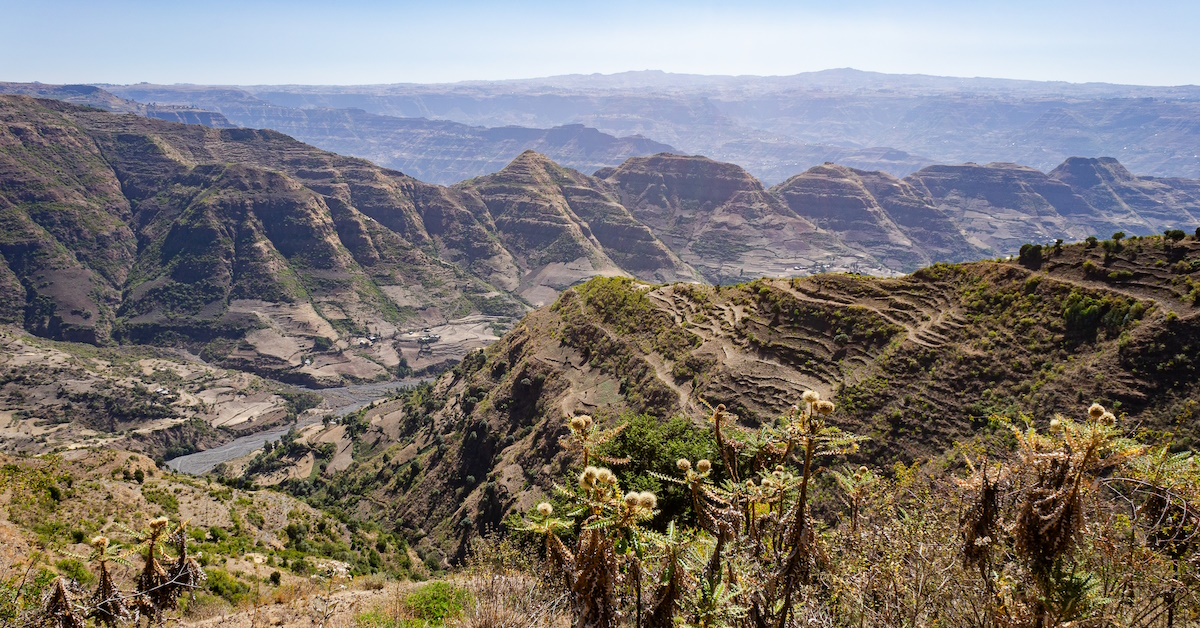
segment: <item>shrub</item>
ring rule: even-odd
[[[1041,264],[1043,259],[1043,249],[1041,245],[1027,243],[1022,245],[1019,251],[1019,260],[1023,265],[1035,267]]]
[[[433,582],[419,588],[404,599],[404,606],[415,618],[429,622],[441,623],[459,616],[471,601],[471,596],[469,592],[445,582]]]

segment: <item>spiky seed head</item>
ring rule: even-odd
[[[1102,417],[1106,410],[1103,406],[1097,403],[1093,403],[1088,410],[1089,416],[1094,419],[1098,419]]]
[[[108,547],[110,540],[106,537],[101,535],[92,538],[90,543],[92,547],[97,549],[102,550]]]
[[[706,459],[702,459],[696,462],[696,467],[697,471],[701,473],[707,473],[711,468],[711,462]]]
[[[638,501],[640,506],[648,510],[654,510],[657,505],[657,497],[651,492],[647,491],[639,494]]]
[[[863,465],[859,467],[858,471],[859,473],[864,475],[868,473],[869,471],[868,467],[864,465]]]
[[[634,490],[625,494],[623,500],[626,506],[631,509],[638,507],[640,504],[640,494]]]
[[[784,469],[783,465],[777,465],[774,470],[776,474],[782,474],[784,470]]]
[[[553,507],[550,503],[546,502],[542,502],[537,505],[537,510],[542,517],[548,517],[553,514]]]
[[[579,481],[581,487],[586,488],[591,488],[596,483],[599,470],[593,466],[587,466],[581,474]]]
[[[571,429],[576,432],[582,432],[585,428],[585,423],[582,417],[572,417],[569,423]]]
[[[583,420],[584,429],[589,429],[593,423],[593,418],[589,415],[580,415],[579,418]]]
[[[1050,429],[1052,432],[1056,432],[1062,429],[1062,423],[1061,419],[1057,418],[1052,419],[1050,423]]]
[[[1109,426],[1115,425],[1115,420],[1116,418],[1114,414],[1106,411],[1100,416],[1100,421],[1106,425]]]
[[[149,524],[151,528],[156,530],[161,528],[169,523],[169,519],[166,517],[159,517],[151,520]]]
[[[717,408],[716,406],[716,411],[719,413],[724,413],[726,410],[726,406],[723,404],[718,404]]]
[[[802,399],[804,402],[812,404],[817,402],[820,400],[820,396],[818,392],[811,390],[806,390],[802,395]]]
[[[677,465],[678,469],[685,472],[691,470],[691,465],[690,461],[685,458],[681,458],[677,460]]]
[[[596,480],[599,484],[611,484],[615,482],[616,478],[612,471],[607,468],[598,468]]]
[[[835,405],[832,401],[822,400],[817,402],[815,408],[817,412],[827,415],[832,413],[835,409]]]

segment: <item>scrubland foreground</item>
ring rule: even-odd
[[[722,405],[709,415],[715,459],[678,459],[676,474],[657,476],[690,496],[690,506],[657,531],[650,522],[661,512],[655,492],[624,489],[610,466],[629,462],[598,453],[625,425],[604,429],[587,415],[570,418],[563,443],[583,469],[525,517],[509,522],[516,539],[476,542],[469,566],[447,582],[389,589],[381,580],[367,580],[365,588],[387,593],[342,592],[349,575],[329,562],[309,588],[310,598],[298,604],[276,570],[267,580],[275,591],[264,596],[257,585],[240,615],[206,620],[203,625],[427,625],[452,621],[472,626],[676,626],[1187,626],[1200,621],[1200,464],[1192,451],[1174,452],[1161,439],[1129,438],[1122,420],[1097,403],[1075,416],[1057,416],[1046,425],[995,417],[1008,437],[1008,451],[993,453],[967,447],[960,451],[966,470],[942,474],[917,465],[879,469],[841,464],[863,439],[829,424],[836,406],[809,390],[789,413],[754,430],[738,427]],[[159,626],[177,611],[199,616],[197,592],[221,590],[188,548],[207,536],[189,534],[187,524],[156,516],[140,531],[117,525],[130,539],[124,548],[101,534],[90,539],[91,554],[40,566],[33,560],[22,576],[6,581],[6,615],[15,625],[84,626],[88,618],[109,626],[140,622]],[[63,489],[46,467],[21,475],[8,466],[9,490],[54,493]],[[540,538],[543,555],[516,547],[522,536]],[[126,582],[114,575],[114,565],[136,566]],[[816,469],[824,468],[824,490],[817,490]]]
[[[339,448],[292,440],[263,452],[238,475],[217,481],[165,474],[145,457],[112,451],[69,451],[60,457],[10,458],[2,468],[7,502],[3,616],[10,625],[196,621],[291,622],[297,625],[410,625],[410,621],[487,625],[668,626],[1183,626],[1200,624],[1200,465],[1195,456],[1198,241],[1183,233],[1024,250],[1019,260],[932,267],[897,280],[831,275],[720,288],[695,285],[652,286],[621,278],[596,279],[573,289],[435,383],[322,428],[348,439],[349,467],[315,466],[272,491],[252,490],[257,470],[276,473],[300,454]],[[388,576],[442,583],[387,585]],[[446,611],[424,612],[421,594]]]

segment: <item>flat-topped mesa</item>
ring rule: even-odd
[[[741,196],[765,196],[765,191],[761,183],[743,168],[734,164],[720,162],[701,156],[686,156],[663,153],[648,157],[634,157],[615,168],[602,169],[594,175],[618,183],[626,195],[642,192],[633,198],[642,199],[646,193],[655,193],[660,189],[673,197],[704,205],[721,205],[735,201]],[[754,199],[746,199],[746,206],[753,207]],[[767,208],[770,203],[766,201],[760,207]]]
[[[599,180],[559,165],[535,151],[525,151],[499,172],[464,182],[457,187],[484,203],[502,244],[512,253],[521,273],[520,290],[523,297],[535,304],[546,304],[563,289],[589,276],[629,274],[648,281],[663,282],[698,279],[697,275],[647,228],[629,213],[612,187]]]
[[[811,223],[790,211],[783,202],[765,190],[760,182],[740,167],[702,157],[660,154],[645,158],[632,158],[617,168],[601,170],[595,174],[617,188],[625,205],[637,219],[648,226],[685,261],[695,267],[712,283],[725,283],[763,275],[777,276],[798,264],[808,265],[845,253],[845,248],[831,239],[814,237],[818,230]]]
[[[957,261],[979,258],[982,251],[971,245],[947,216],[908,184],[882,172],[869,172],[832,164],[813,167],[771,189],[771,193],[781,198],[792,211],[823,229],[834,233],[849,246],[878,259],[889,268],[911,271],[935,261]]]
[[[1182,228],[1190,231],[1193,225],[1200,224],[1200,196],[1185,187],[1174,185],[1170,181],[1134,175],[1115,159],[1110,157],[1091,158],[1071,157],[1050,172],[1049,176],[1070,186],[1101,214],[1108,216],[1111,223],[1132,234],[1142,235],[1161,232],[1166,229]],[[1111,231],[1098,231],[1095,235],[1107,235]]]
[[[1010,163],[991,163],[986,165],[968,164],[930,166],[908,176],[903,180],[930,199],[933,204],[944,211],[978,246],[1002,252],[1015,250],[1024,243],[1032,241],[1051,241],[1057,238],[1077,240],[1091,234],[1096,226],[1109,224],[1105,217],[1097,217],[1094,208],[1067,185],[1035,169]]]
[[[1053,170],[1048,173],[1049,176],[1076,188],[1087,188],[1114,181],[1132,181],[1138,178],[1130,172],[1117,160],[1111,157],[1098,157],[1094,158],[1080,157],[1070,157]]]

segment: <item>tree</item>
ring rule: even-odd
[[[1026,243],[1019,249],[1019,260],[1021,264],[1032,267],[1037,267],[1042,263],[1043,257],[1043,250],[1042,245]]]

